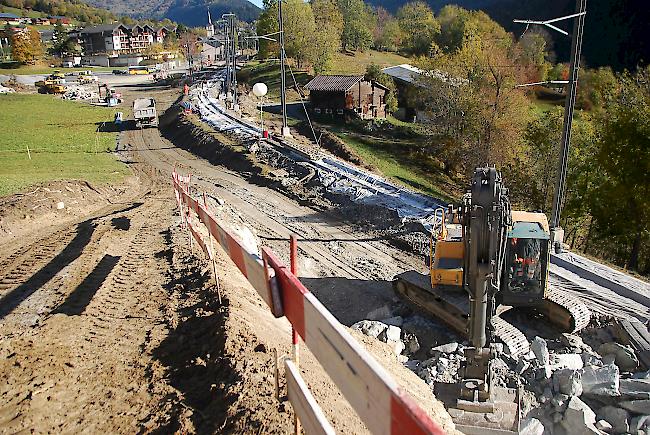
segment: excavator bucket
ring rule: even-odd
[[[490,396],[487,401],[474,401],[458,399],[461,395],[462,384],[436,383],[434,389],[436,397],[444,403],[458,430],[466,434],[519,434],[520,418],[520,389],[492,386]],[[462,382],[471,382],[471,380],[465,380]]]

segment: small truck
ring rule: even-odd
[[[136,123],[136,127],[141,128],[150,126],[153,127],[158,127],[158,119],[155,101],[153,98],[139,98],[134,101],[133,106],[133,115]]]

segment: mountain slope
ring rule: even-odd
[[[208,8],[215,20],[225,13],[235,13],[239,20],[250,21],[256,20],[262,10],[246,0],[84,0],[87,4],[107,9],[116,14],[127,15],[137,18],[153,18],[157,19],[168,18],[174,21],[190,26],[203,26],[207,24],[207,14]]]

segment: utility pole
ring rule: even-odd
[[[544,21],[524,20],[513,20],[518,23],[543,25],[568,36],[567,32],[551,24],[566,19],[574,18],[571,48],[568,85],[565,105],[562,138],[560,146],[560,154],[551,220],[551,240],[556,252],[561,252],[564,235],[564,231],[560,226],[561,215],[566,187],[566,180],[573,115],[575,107],[576,94],[580,63],[581,50],[586,12],[586,6],[587,0],[576,0],[576,9],[574,14],[567,16]]]
[[[281,83],[281,97],[282,119],[282,128],[281,132],[283,137],[289,137],[291,136],[288,125],[286,111],[286,86],[285,63],[285,59],[286,57],[284,40],[283,21],[282,6],[283,0],[279,0],[278,3],[279,38],[280,46]]]
[[[233,82],[233,108],[235,111],[239,111],[237,88],[237,51],[237,31],[236,24],[235,15],[232,15],[231,19],[232,37],[232,48],[233,52],[232,56],[233,64],[233,70],[232,74]]]
[[[551,218],[552,236],[552,243],[554,244],[556,251],[561,251],[564,237],[564,231],[560,226],[560,221],[566,188],[566,181],[571,133],[576,96],[577,84],[580,65],[580,58],[586,11],[586,0],[576,0],[576,14],[580,14],[574,19],[574,24],[572,38],[569,79],[565,106],[563,128],[557,179],[556,181],[555,196]]]

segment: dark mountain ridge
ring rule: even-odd
[[[205,26],[207,22],[207,14],[208,8],[214,20],[219,19],[223,13],[235,13],[240,20],[250,22],[256,20],[262,10],[247,0],[84,0],[87,4],[107,9],[118,15],[128,15],[137,19],[148,18],[159,19],[168,18],[174,21],[190,26]]]

